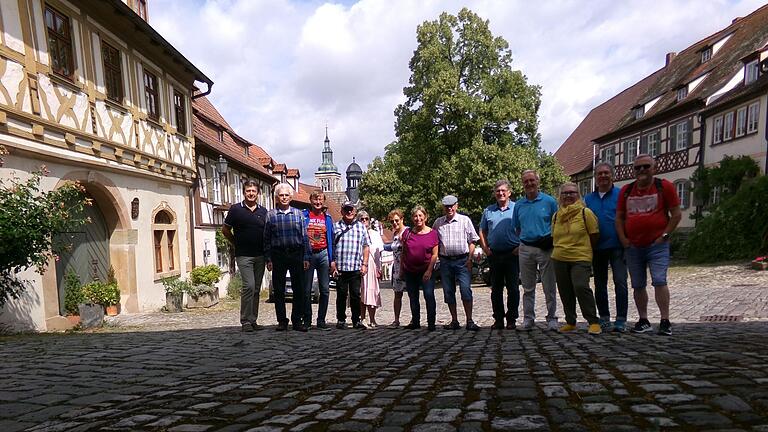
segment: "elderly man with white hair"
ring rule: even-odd
[[[272,278],[276,315],[278,322],[277,331],[287,331],[288,321],[286,316],[285,295],[286,273],[290,272],[292,285],[295,290],[291,318],[293,329],[304,332],[308,331],[311,322],[305,322],[304,314],[305,302],[310,301],[309,296],[303,295],[304,275],[309,266],[311,251],[304,217],[301,211],[289,205],[293,195],[293,188],[284,182],[275,187],[276,207],[268,212],[265,226],[264,239],[264,253],[267,269],[272,272]]]

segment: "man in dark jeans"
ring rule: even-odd
[[[334,229],[333,261],[331,265],[331,271],[334,276],[338,276],[336,305],[337,315],[337,329],[346,329],[346,312],[347,292],[349,292],[350,300],[351,317],[353,328],[365,330],[366,326],[360,321],[360,289],[362,277],[368,272],[368,251],[369,247],[367,229],[362,223],[356,220],[356,207],[352,202],[346,201],[342,206],[342,219],[335,224]]]
[[[259,191],[259,184],[251,179],[243,183],[244,201],[232,205],[228,212],[222,228],[222,233],[235,248],[235,258],[243,283],[241,295],[240,320],[243,332],[250,332],[261,329],[257,322],[259,308],[260,292],[265,267],[263,238],[267,212],[265,208],[257,203]]]
[[[284,182],[275,187],[276,208],[268,211],[264,234],[264,243],[266,266],[272,273],[272,278],[276,315],[278,322],[277,331],[287,331],[288,321],[286,316],[285,293],[286,273],[290,272],[292,286],[297,287],[300,294],[303,289],[304,272],[309,268],[310,250],[306,227],[301,211],[290,206],[293,193],[292,187]],[[291,319],[294,330],[306,332],[309,328],[310,323],[304,321],[304,304],[307,300],[305,295],[294,295]]]
[[[309,268],[305,276],[305,294],[309,299],[306,304],[304,313],[306,322],[312,321],[311,297],[314,271],[317,271],[319,290],[319,295],[317,319],[317,328],[321,330],[329,330],[326,321],[326,315],[329,302],[329,281],[330,263],[333,258],[333,222],[330,216],[325,212],[325,197],[323,191],[315,190],[310,195],[311,208],[303,211],[312,253]]]
[[[495,183],[494,192],[497,203],[490,206],[485,209],[481,218],[479,238],[481,247],[488,258],[491,270],[491,298],[494,321],[492,328],[499,330],[504,328],[504,320],[507,320],[506,329],[516,329],[516,320],[519,315],[519,265],[518,258],[519,240],[513,227],[512,221],[515,203],[510,200],[510,188],[507,180],[500,180]],[[503,297],[505,284],[507,289],[507,311],[505,312]]]

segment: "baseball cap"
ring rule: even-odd
[[[458,201],[457,197],[453,195],[446,195],[442,200],[442,204],[445,206],[451,206],[457,203]]]
[[[348,200],[342,204],[342,209],[348,208],[355,209],[356,207],[354,203]]]

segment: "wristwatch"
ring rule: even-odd
[[[667,240],[669,240],[670,234],[666,232],[661,235],[661,238],[666,241]]]

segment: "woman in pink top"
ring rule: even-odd
[[[435,283],[432,274],[434,266],[438,256],[438,237],[437,232],[433,230],[426,224],[428,215],[423,206],[416,206],[412,212],[413,227],[404,231],[401,237],[403,249],[401,257],[401,274],[406,283],[406,287],[409,297],[412,321],[405,329],[420,329],[420,312],[419,289],[423,290],[426,303],[428,330],[434,332],[436,317],[436,304],[434,292]]]

